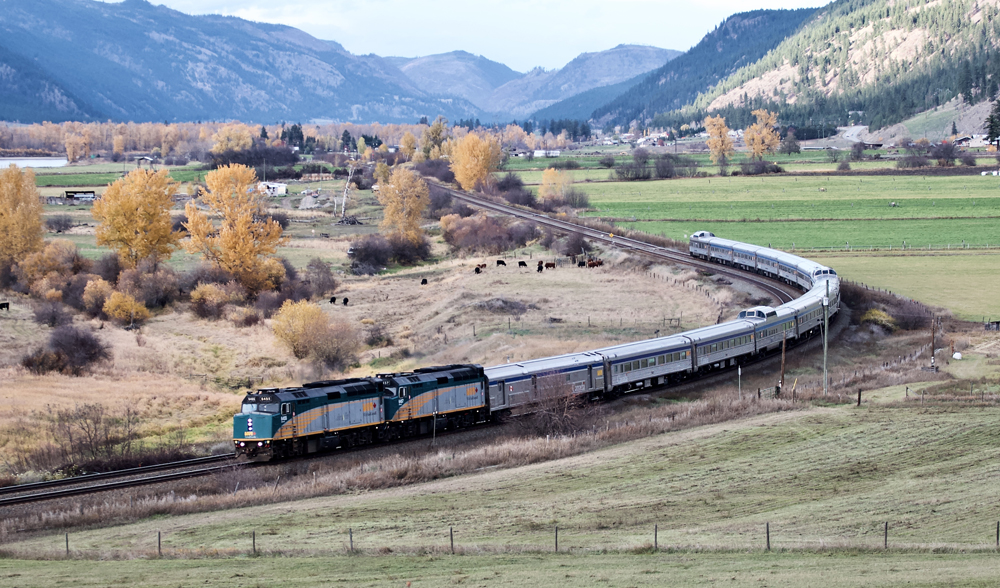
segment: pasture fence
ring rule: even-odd
[[[372,527],[373,539],[365,539],[352,528],[331,534],[342,534],[341,545],[318,549],[314,544],[297,545],[291,532],[284,538],[280,532],[269,531],[258,536],[256,529],[227,536],[225,542],[231,545],[242,535],[245,547],[211,548],[164,544],[165,532],[155,531],[155,545],[118,549],[102,545],[86,548],[71,548],[70,533],[64,533],[57,547],[21,551],[11,547],[0,549],[0,553],[10,558],[96,560],[141,558],[200,559],[207,557],[223,558],[303,556],[379,556],[408,554],[453,556],[516,553],[635,553],[701,551],[825,551],[890,550],[890,520],[878,520],[866,525],[852,536],[843,534],[830,538],[819,537],[813,532],[790,525],[773,526],[768,520],[746,539],[735,541],[726,537],[718,537],[715,542],[699,541],[697,545],[663,543],[659,523],[652,523],[645,538],[641,527],[626,532],[627,538],[606,536],[595,538],[593,529],[559,525],[547,528],[543,525],[534,525],[532,529],[506,537],[491,535],[494,541],[470,540],[464,545],[456,541],[456,526],[447,526],[447,540],[442,529],[440,543],[428,538],[436,534],[433,529],[424,529],[409,543],[399,536],[390,544],[378,535],[380,530]],[[983,524],[984,532],[980,540],[944,541],[920,537],[920,530],[908,524],[903,539],[893,541],[892,548],[907,552],[1000,552],[1000,521]],[[186,528],[174,532],[180,541],[197,530]],[[688,533],[688,529],[674,528],[673,532]],[[546,547],[545,535],[553,542]],[[560,530],[564,544],[560,549]],[[264,544],[265,535],[270,546]]]

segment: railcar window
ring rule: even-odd
[[[640,367],[643,368],[647,368],[648,366],[648,359],[642,359],[640,363]]]

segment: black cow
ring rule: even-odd
[[[337,298],[338,297],[331,297],[330,300],[330,304],[336,304]]]
[[[420,285],[427,285],[428,283],[426,278],[425,278],[421,280]]]
[[[518,267],[521,268],[521,267],[526,268],[527,268],[527,263],[524,261],[519,261],[518,263]]]
[[[506,265],[505,261],[501,260],[497,260],[496,263],[497,266],[506,266]]]
[[[9,311],[10,306],[10,302],[0,302],[0,310],[5,310]]]
[[[481,268],[477,266],[474,269],[475,274],[479,274],[482,272]]]
[[[577,267],[582,268],[587,266],[587,262],[583,261],[578,261],[577,263]]]
[[[348,299],[349,298],[345,297],[343,299],[343,305],[346,307],[348,304]]]
[[[543,272],[543,265],[540,263],[537,267],[537,272],[539,273]]]

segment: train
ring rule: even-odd
[[[689,252],[692,257],[773,278],[801,289],[804,295],[776,307],[758,306],[742,310],[734,320],[675,334],[587,351],[487,367],[471,364],[425,367],[411,372],[378,374],[372,377],[310,382],[298,387],[262,388],[248,392],[234,421],[234,447],[236,455],[259,462],[400,439],[473,426],[525,412],[549,398],[573,395],[597,400],[657,386],[673,384],[703,374],[740,365],[822,332],[824,321],[836,318],[840,307],[839,278],[833,269],[789,253],[716,237],[712,232],[699,231],[690,236]]]

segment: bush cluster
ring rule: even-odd
[[[442,234],[445,240],[453,249],[469,252],[476,251],[491,254],[496,254],[515,247],[519,247],[539,237],[537,225],[527,221],[518,221],[506,225],[499,219],[481,214],[464,218],[457,215],[448,215],[441,219]]]
[[[41,374],[56,371],[69,375],[81,375],[94,363],[110,358],[110,350],[91,332],[67,325],[56,328],[51,334],[47,345],[28,354],[21,361],[22,366],[37,374]]]
[[[335,369],[343,367],[352,361],[359,345],[359,338],[353,327],[343,320],[331,320],[318,305],[307,301],[294,302],[286,301],[275,315],[271,325],[276,338],[290,349],[294,356],[300,359],[310,358],[314,361]]]
[[[450,184],[455,182],[455,175],[451,170],[449,161],[438,159],[431,159],[415,164],[414,169],[424,176],[433,177],[444,183]]]

